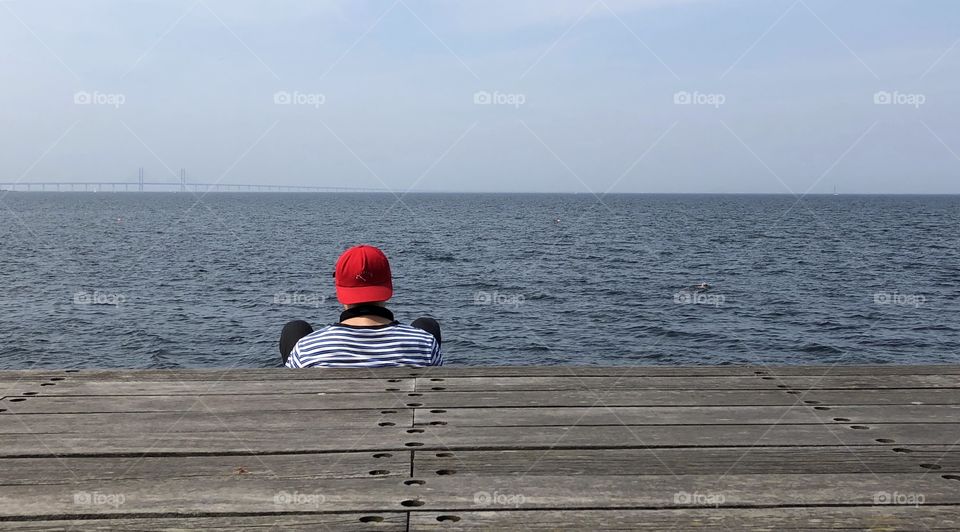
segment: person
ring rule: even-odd
[[[385,305],[393,294],[392,278],[388,259],[380,249],[369,245],[358,245],[345,251],[337,260],[334,276],[337,299],[345,307],[338,322],[314,331],[310,324],[301,320],[291,321],[284,326],[280,340],[281,359],[287,368],[328,367],[418,367],[443,365],[440,324],[431,317],[419,318],[409,325],[399,323]]]

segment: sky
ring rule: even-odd
[[[373,187],[399,192],[766,193],[960,193],[960,3],[953,0],[493,0],[278,1],[217,0],[0,0],[0,182],[135,180],[141,166],[148,181],[173,180],[184,167],[191,182]]]

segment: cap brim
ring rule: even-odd
[[[372,302],[386,301],[391,298],[393,292],[392,287],[386,286],[345,287],[337,286],[336,291],[338,301],[343,304],[354,304]]]

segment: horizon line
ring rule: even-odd
[[[785,192],[751,192],[739,191],[719,192],[679,191],[657,192],[612,192],[599,194],[590,192],[567,191],[480,191],[436,190],[425,190],[407,191],[396,189],[397,190],[334,190],[322,191],[300,190],[249,190],[241,191],[205,190],[204,194],[240,194],[244,195],[263,194],[283,194],[374,195],[378,194],[391,195],[443,194],[530,195],[578,195],[602,197],[636,195],[700,195],[721,196],[744,195],[783,196],[798,198],[813,196],[959,196],[960,192],[847,192],[843,193],[823,192],[800,194]],[[130,190],[18,190],[3,188],[4,184],[0,186],[0,192],[30,194],[91,194],[95,193],[118,194],[176,194],[191,193],[196,191],[170,190],[152,190],[148,191]],[[338,188],[312,185],[241,185],[250,187],[311,188]],[[16,186],[24,186],[29,183],[20,183]]]

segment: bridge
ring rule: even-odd
[[[367,193],[374,192],[386,193],[390,190],[383,188],[321,186],[306,186],[267,184],[186,183],[172,182],[126,182],[120,181],[78,182],[54,182],[0,182],[0,191],[91,192],[144,192],[148,191],[175,192],[205,192],[209,191],[216,192],[363,192]]]
[[[93,192],[143,192],[147,191],[182,192],[340,192],[391,192],[385,188],[362,187],[324,186],[269,184],[252,184],[187,182],[185,169],[181,169],[178,180],[154,181],[146,181],[141,167],[137,180],[133,181],[119,179],[110,181],[16,181],[0,182],[0,190],[15,191],[70,191]]]

